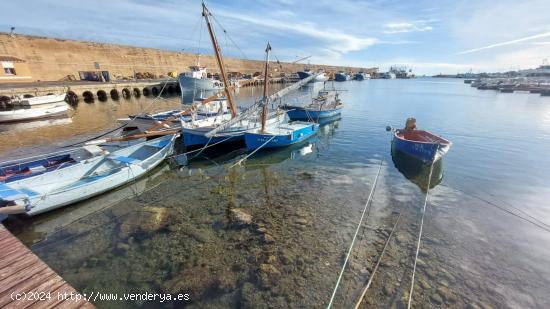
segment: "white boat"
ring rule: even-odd
[[[0,214],[24,213],[31,216],[56,209],[100,194],[131,182],[154,168],[173,152],[173,147],[176,134],[171,134],[156,139],[135,144],[110,153],[97,146],[88,146],[84,147],[90,152],[90,157],[81,161],[69,162],[50,170],[42,164],[43,173],[39,172],[40,166],[31,166],[30,169],[37,171],[35,175],[0,183]]]
[[[196,90],[200,91],[205,90],[219,90],[224,88],[224,82],[213,78],[209,78],[205,67],[201,66],[198,64],[190,67],[190,71],[182,73],[178,76],[179,85],[182,90]]]
[[[26,98],[20,96],[16,96],[15,99],[11,100],[10,104],[18,106],[30,106],[55,103],[64,102],[66,98],[66,93],[61,94],[52,94],[43,96],[39,96]]]
[[[13,122],[30,120],[51,117],[65,115],[69,108],[65,101],[61,103],[47,106],[42,106],[30,108],[24,108],[8,110],[0,110],[0,123]]]
[[[152,114],[138,115],[131,115],[125,118],[121,118],[117,119],[117,124],[126,126],[124,128],[135,128],[143,132],[151,128],[155,125],[164,122],[163,128],[170,128],[179,127],[182,122],[187,123],[209,119],[216,120],[221,114],[228,114],[227,101],[224,97],[221,97],[210,101],[206,104],[201,104],[205,99],[202,98],[196,99],[193,105],[181,110],[171,110]],[[192,111],[181,113],[187,109],[189,110],[194,109]],[[229,119],[231,116],[226,116],[222,119]]]

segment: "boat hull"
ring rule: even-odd
[[[311,137],[317,133],[319,129],[319,125],[314,123],[310,123],[309,125],[297,130],[292,131],[290,134],[279,135],[256,133],[258,132],[247,132],[244,136],[245,142],[248,150],[254,150],[260,148],[275,148],[286,147],[306,140]]]
[[[450,147],[451,143],[447,141],[442,139],[446,143],[442,143],[437,141],[430,142],[422,141],[418,141],[407,139],[400,137],[401,131],[399,130],[395,132],[394,137],[392,141],[392,149],[402,152],[418,159],[424,162],[433,162],[438,160],[446,154]],[[436,136],[430,134],[430,136]]]
[[[32,106],[46,104],[50,104],[55,103],[64,102],[66,98],[66,93],[56,95],[54,94],[50,95],[42,96],[27,98],[20,99],[13,102],[13,105],[26,106]]]
[[[289,115],[290,120],[310,120],[310,119],[314,120],[327,118],[334,117],[341,114],[341,109],[321,110],[323,111],[315,110],[310,110],[303,108],[294,108],[287,111],[288,117]]]
[[[179,85],[182,90],[194,90],[192,89],[201,90],[206,90],[204,91],[213,90],[219,90],[224,88],[223,82],[217,80],[211,79],[199,79],[181,75],[178,78]]]
[[[134,145],[107,155],[100,155],[65,168],[26,179],[9,183],[9,186],[21,191],[27,195],[12,201],[21,205],[26,204],[26,214],[32,216],[49,211],[84,200],[127,184],[142,176],[160,164],[173,150],[173,146],[176,135],[171,135]],[[104,164],[109,164],[113,168],[96,175],[94,169]],[[114,164],[113,157],[117,160],[132,160],[136,162]],[[140,150],[148,151],[148,155],[140,155]],[[140,147],[152,147],[157,150],[151,151]],[[143,159],[134,159],[135,156],[143,156]]]
[[[44,107],[24,109],[19,109],[8,111],[0,111],[0,123],[16,122],[23,121],[45,118],[54,117],[66,114],[68,108],[67,104],[63,102],[62,104],[51,107]]]

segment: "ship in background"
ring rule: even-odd
[[[412,69],[410,69],[405,66],[401,66],[393,65],[392,67],[391,65],[389,72],[387,73],[394,74],[396,79],[406,79],[413,78],[416,76],[412,73]]]

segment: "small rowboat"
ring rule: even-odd
[[[6,183],[0,182],[0,214],[7,214],[24,213],[31,216],[56,209],[100,194],[131,182],[153,169],[172,153],[176,133],[148,141],[143,142],[114,151],[110,153],[96,146],[97,150],[91,158],[76,162],[71,162],[64,166],[58,166],[58,168]]]
[[[68,105],[64,102],[56,105],[50,106],[42,106],[34,108],[28,108],[8,110],[0,111],[0,123],[13,122],[23,121],[44,118],[53,117],[63,115],[65,115],[68,109]]]
[[[450,141],[426,131],[420,130],[395,130],[392,142],[392,147],[396,150],[403,152],[425,162],[433,162],[438,160],[444,156],[448,151],[452,144]]]

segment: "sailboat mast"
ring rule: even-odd
[[[223,80],[225,93],[228,101],[232,116],[232,118],[235,118],[237,114],[237,110],[230,91],[224,64],[220,49],[211,24],[209,16],[210,14],[203,1],[202,5],[203,7],[203,15],[205,19],[210,36],[213,46],[217,63]]]
[[[265,68],[264,71],[263,104],[263,107],[261,115],[261,125],[262,123],[261,132],[265,134],[265,127],[267,118],[268,108],[268,90],[269,76],[268,70],[269,58],[269,54],[271,50],[271,45],[270,47],[269,41],[266,48]]]

